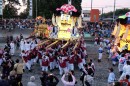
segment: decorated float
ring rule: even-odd
[[[119,50],[121,51],[126,49],[130,50],[130,12],[126,13],[125,15],[121,16],[119,16],[117,20],[117,24],[115,26],[114,30],[112,34],[115,38],[115,45],[117,45]]]
[[[53,28],[51,28],[45,23],[46,19],[41,17],[38,17],[36,18],[37,22],[35,26],[35,29],[33,33],[31,34],[34,36],[39,37],[46,38],[46,41],[44,40],[40,42],[38,46],[40,46],[50,41],[52,41],[52,43],[45,48],[48,48],[56,44],[60,41],[65,41],[64,45],[61,47],[64,48],[71,42],[75,43],[75,47],[77,46],[76,41],[77,41],[82,37],[79,34],[79,28],[83,27],[82,26],[82,19],[80,14],[78,15],[74,15],[77,14],[77,10],[74,6],[69,3],[70,4],[65,4],[61,6],[62,7],[56,9],[56,11],[52,16],[52,24]]]

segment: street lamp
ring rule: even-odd
[[[116,0],[114,0],[114,6],[113,17],[113,21],[114,23],[115,16],[115,12]]]
[[[93,0],[91,0],[91,9],[92,11],[93,1]]]

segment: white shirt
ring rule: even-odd
[[[124,73],[130,75],[130,65],[124,65],[123,70]]]
[[[10,45],[10,46],[12,50],[15,46],[14,43],[11,42]]]
[[[28,44],[29,43],[25,43],[25,47],[26,51],[27,51],[31,49],[31,47],[30,43]]]
[[[29,82],[28,81],[27,86],[38,86],[33,82]]]
[[[115,75],[112,71],[111,73],[109,73],[108,79],[108,83],[113,83],[115,79]]]

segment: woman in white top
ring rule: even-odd
[[[63,81],[64,86],[74,86],[76,81],[75,77],[73,76],[71,72],[70,73],[64,74],[61,79],[62,83]],[[66,81],[65,78],[65,77],[67,74],[69,78],[68,79],[70,80]],[[70,79],[71,77],[72,79],[71,81]],[[68,74],[69,74],[70,75],[68,75]]]

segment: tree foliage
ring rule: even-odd
[[[18,16],[18,8],[17,10],[16,6],[20,6],[20,4],[19,0],[3,0],[4,7],[3,10],[3,17],[6,18],[14,18]]]
[[[4,13],[3,17],[6,18],[12,18],[17,17],[17,9],[13,6],[9,4],[8,4],[6,5],[5,6],[5,7],[3,11],[3,15]]]
[[[122,8],[124,9],[117,9],[115,12],[115,16],[117,17],[121,15],[123,15],[130,11],[130,9],[126,8]],[[105,18],[112,18],[113,16],[113,12],[111,11],[112,12],[105,13],[102,15],[100,16],[103,16]]]
[[[44,16],[46,18],[51,18],[52,14],[56,11],[56,8],[59,8],[64,4],[68,3],[68,0],[38,0],[33,0],[33,16],[35,19],[36,15],[36,1],[37,1],[37,16]],[[73,4],[80,13],[81,11],[81,0],[73,0],[72,2],[72,6]]]

